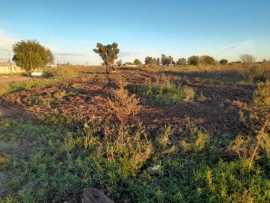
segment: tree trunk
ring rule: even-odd
[[[106,73],[109,74],[110,72],[110,66],[108,65],[106,65]]]

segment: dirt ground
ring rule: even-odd
[[[3,84],[14,82],[17,82],[30,80],[30,79],[29,77],[19,76],[10,76],[6,75],[8,76],[0,76],[0,85]]]
[[[254,89],[251,85],[229,84],[207,82],[192,78],[181,78],[172,78],[175,82],[187,85],[193,88],[196,92],[204,95],[207,99],[203,101],[180,102],[179,104],[168,106],[156,106],[143,104],[141,111],[138,115],[138,120],[142,121],[147,127],[154,128],[160,126],[171,125],[176,128],[182,129],[188,127],[191,120],[194,125],[204,129],[211,134],[221,134],[234,131],[238,131],[242,128],[239,116],[240,109],[238,103],[248,103],[251,99]],[[0,114],[5,115],[16,115],[16,108],[24,109],[25,112],[30,112],[38,116],[44,114],[55,112],[56,111],[68,117],[71,117],[76,120],[87,120],[94,116],[102,116],[106,110],[98,105],[103,102],[95,99],[96,96],[106,98],[110,93],[113,87],[107,87],[108,79],[105,74],[95,74],[88,77],[76,79],[66,84],[44,88],[36,88],[30,91],[23,91],[9,95],[4,99],[9,103],[4,107],[0,108]],[[109,80],[113,84],[117,84],[120,78],[124,79],[129,84],[147,84],[159,80],[160,75],[139,70],[131,71],[123,70],[111,75]],[[65,95],[61,98],[56,98],[57,102],[56,108],[48,105],[51,101],[59,92],[64,92]],[[32,97],[40,99],[47,104],[44,105],[40,104],[33,104]]]

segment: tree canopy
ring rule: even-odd
[[[218,62],[222,65],[226,65],[228,62],[228,60],[226,59],[222,59]]]
[[[174,60],[173,62],[173,57],[171,56],[167,56],[163,54],[162,56],[161,54],[161,61],[162,65],[165,65],[163,66],[168,65],[166,66],[173,64]]]
[[[48,49],[41,45],[38,41],[33,41],[30,40],[26,41],[21,41],[16,43],[13,47],[14,57],[13,55],[13,60],[16,64],[18,66],[26,70],[27,71],[31,71],[38,68],[43,67],[50,63],[53,63],[54,58],[52,52]]]
[[[115,43],[104,45],[101,43],[97,43],[96,48],[92,50],[102,58],[103,62],[106,67],[106,72],[109,73],[111,69],[111,67],[115,62],[118,57],[118,55],[120,51],[119,47],[118,49],[118,44],[114,42]]]
[[[145,59],[145,65],[153,65],[157,64],[157,59],[149,56],[148,55]]]
[[[133,64],[136,65],[141,65],[143,63],[138,59],[134,59],[134,60]]]
[[[199,65],[199,61],[200,61],[198,56],[192,56],[188,58],[188,64],[191,65]]]
[[[176,63],[178,65],[186,65],[187,62],[185,58],[179,58]]]
[[[202,56],[201,55],[199,62],[200,64],[207,65],[214,65],[216,62],[214,58],[210,56],[206,55]]]

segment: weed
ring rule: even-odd
[[[129,95],[127,89],[126,91],[122,85],[119,89],[115,90],[114,90],[112,98],[108,100],[108,107],[118,120],[124,125],[124,123],[129,119],[127,118],[134,117],[140,110],[140,100],[134,95]]]
[[[267,83],[260,83],[258,84],[254,94],[253,97],[253,101],[255,105],[261,107],[265,107],[270,106],[270,82],[265,82]]]
[[[4,168],[8,165],[9,161],[9,157],[7,155],[0,152],[0,169]]]
[[[189,135],[186,137],[181,138],[179,141],[179,145],[180,149],[184,151],[185,152],[200,152],[204,150],[207,145],[209,141],[209,135],[206,133],[200,130],[197,130],[191,134],[187,134]]]

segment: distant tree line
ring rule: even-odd
[[[160,65],[164,66],[179,65],[195,65],[193,66],[202,65],[214,65],[219,63],[225,65],[223,64],[227,64],[229,62],[225,59],[223,59],[218,62],[212,57],[207,55],[201,56],[192,56],[186,59],[187,58],[180,58],[176,60],[171,56],[166,56],[164,53],[163,55],[162,53],[161,58],[156,58],[148,56],[145,59],[145,65]]]
[[[52,64],[54,60],[54,56],[50,50],[39,43],[40,42],[34,41],[29,40],[27,41],[20,41],[16,43],[13,47],[14,57],[13,55],[13,60],[17,65],[21,67],[27,71],[31,71],[38,68],[43,67],[49,64]],[[228,63],[228,59],[222,59],[218,61],[212,57],[208,55],[204,55],[200,56],[194,55],[187,58],[181,58],[175,59],[169,55],[162,54],[161,57],[157,57],[157,58],[149,56],[145,57],[144,63],[138,59],[136,59],[132,62],[127,62],[123,65],[146,65],[169,66],[178,66],[191,65],[195,66],[202,65],[214,65],[218,64],[225,65]],[[95,48],[92,50],[96,53],[102,58],[103,64],[106,68],[106,72],[109,73],[113,70],[115,65],[119,66],[123,66],[122,59],[117,61],[120,50],[118,44],[114,42],[111,44],[107,44],[97,43]],[[256,62],[256,58],[249,54],[245,54],[240,56],[241,61],[235,63],[251,64]],[[265,60],[259,63],[269,63],[269,61]]]

